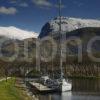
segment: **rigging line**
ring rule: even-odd
[[[59,43],[60,47],[59,45],[60,49],[59,48],[60,52],[60,64],[61,74],[61,78],[63,78],[63,67],[62,64],[63,66],[62,62],[63,64],[62,59],[62,32],[61,34],[62,30],[61,22],[62,24],[61,13],[61,8],[62,0],[59,0]]]

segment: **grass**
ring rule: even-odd
[[[28,97],[27,96],[27,95],[23,93],[23,91],[19,88],[15,87],[15,79],[9,79],[8,82],[2,81],[4,82],[0,82],[0,100],[32,100]]]

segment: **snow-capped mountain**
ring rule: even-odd
[[[62,23],[62,31],[70,31],[75,30],[80,28],[89,27],[100,27],[100,20],[84,19],[72,18],[65,17],[61,17]],[[55,30],[53,31],[58,31],[59,29],[59,18],[60,17],[56,18],[53,20],[52,20],[49,22],[51,27]]]
[[[24,30],[11,26],[9,27],[0,27],[0,36],[2,36],[13,39],[17,39],[21,40],[29,38],[37,38],[38,36],[38,34],[34,32]]]
[[[67,32],[69,32],[77,29],[89,27],[100,27],[100,20],[87,19],[75,18],[61,17],[61,23],[62,21],[61,27],[62,31]],[[46,23],[43,27],[41,31],[40,37],[44,37],[42,36],[48,35],[48,33],[53,32],[54,33],[58,31],[59,31],[59,17],[56,18]]]

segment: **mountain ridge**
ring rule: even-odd
[[[61,17],[61,30],[64,32],[71,32],[71,31],[83,28],[92,27],[96,27],[100,28],[100,20],[90,19],[83,19],[79,18],[65,17]],[[59,17],[57,17],[47,22],[43,27],[39,36],[41,38],[49,34],[50,33],[55,33],[59,31]]]

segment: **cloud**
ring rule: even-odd
[[[66,6],[62,4],[61,7],[62,8],[66,8]],[[59,8],[59,5],[55,5],[56,8]]]
[[[16,5],[14,6],[24,7],[28,7],[28,3],[25,2],[25,0],[24,1],[22,0],[23,1],[19,0],[10,0],[10,3]]]
[[[57,8],[60,6],[57,4],[53,4],[50,2],[48,1],[50,0],[32,0],[33,3],[41,8],[43,8],[47,9],[52,7],[53,9],[54,7]],[[61,8],[65,8],[66,6],[62,4],[61,7]]]
[[[76,1],[74,1],[73,4],[78,5],[76,6],[80,7],[84,5],[84,3]]]
[[[9,0],[11,4],[12,2],[13,4],[18,2],[16,1],[18,0]]]
[[[24,7],[28,7],[28,4],[24,2],[22,3],[18,6]]]
[[[0,14],[4,14],[9,15],[7,14],[12,14],[12,15],[17,13],[17,9],[13,7],[11,7],[7,8],[3,6],[1,7],[0,8]]]
[[[32,0],[33,3],[38,6],[44,6],[51,7],[53,5],[47,0]]]

